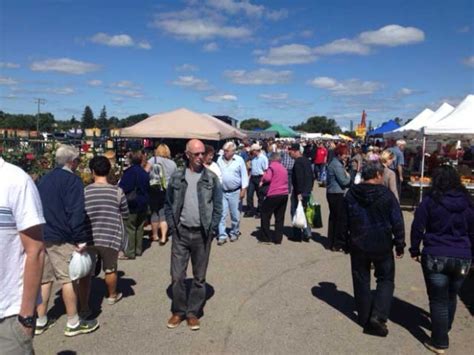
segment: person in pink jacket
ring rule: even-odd
[[[270,163],[268,168],[262,178],[260,185],[267,188],[267,193],[262,205],[261,216],[261,232],[259,242],[263,244],[281,244],[283,233],[284,219],[288,198],[288,174],[286,168],[280,163],[281,157],[279,153],[272,153],[270,156]],[[275,232],[272,236],[270,229],[270,220],[273,213],[275,217]]]

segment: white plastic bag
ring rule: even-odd
[[[71,280],[74,281],[84,277],[91,273],[92,265],[92,260],[90,256],[87,252],[80,253],[74,250],[71,260],[69,264],[69,275]]]
[[[303,229],[307,227],[307,222],[302,202],[301,199],[298,203],[292,223],[294,227]]]
[[[357,172],[354,179],[354,184],[356,185],[360,184],[362,180],[361,173],[359,172]]]

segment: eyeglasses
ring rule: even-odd
[[[206,155],[205,154],[205,152],[197,152],[195,153],[189,152],[193,157],[197,157],[201,155],[202,156]]]

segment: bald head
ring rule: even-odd
[[[203,142],[197,139],[192,139],[187,142],[186,147],[186,155],[188,159],[189,163],[189,168],[193,171],[201,171],[203,167],[204,160],[205,148]]]

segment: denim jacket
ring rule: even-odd
[[[201,225],[204,231],[206,237],[212,236],[217,229],[222,215],[222,189],[217,176],[208,169],[203,169],[202,174],[197,186],[199,207]],[[165,214],[168,225],[172,231],[173,235],[179,237],[178,232],[178,226],[184,202],[187,186],[187,182],[185,178],[185,169],[179,169],[172,175],[168,184],[167,192],[167,196],[165,204]]]
[[[344,166],[340,160],[336,157],[334,157],[327,168],[327,182],[326,193],[345,193],[350,184],[350,177],[345,174],[345,170]]]

